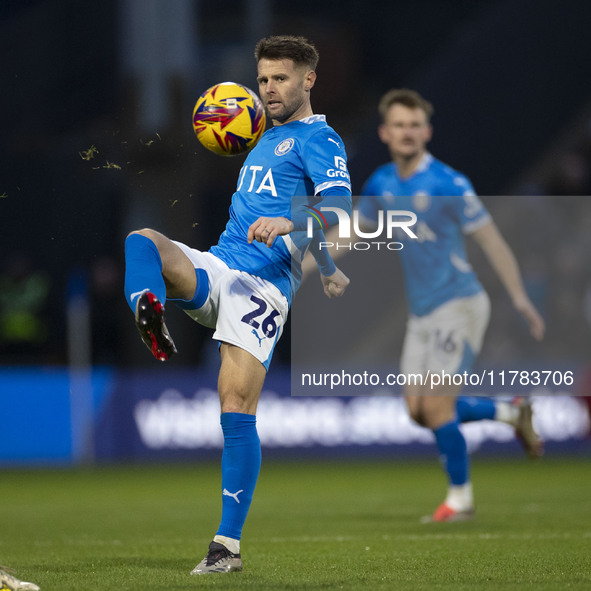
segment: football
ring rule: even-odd
[[[232,82],[222,82],[208,89],[200,96],[195,105],[193,112],[193,129],[198,139],[205,148],[219,155],[231,156],[245,153],[255,146],[265,129],[266,123],[266,117],[262,103],[256,94],[245,86]]]

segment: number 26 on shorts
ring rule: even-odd
[[[270,313],[265,316],[259,321],[259,317],[265,315],[269,306],[265,300],[253,295],[249,298],[257,307],[252,311],[244,315],[240,320],[256,329],[260,327],[264,335],[268,338],[272,338],[276,333],[278,328],[274,319],[280,314],[278,311],[272,309]]]

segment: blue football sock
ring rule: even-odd
[[[153,241],[141,234],[130,234],[125,241],[125,263],[126,261],[124,291],[126,299],[131,309],[135,314],[137,297],[146,289],[154,293],[161,303],[165,303],[166,295],[166,289],[162,273],[162,263],[160,255]]]
[[[487,419],[494,420],[496,410],[494,400],[486,397],[468,396],[461,396],[457,398],[456,409],[459,422],[462,423]]]
[[[460,430],[458,421],[454,420],[441,426],[433,431],[444,468],[452,485],[462,485],[469,481],[469,469],[470,465],[467,450],[466,442],[463,435]]]
[[[240,540],[243,526],[251,503],[261,464],[261,448],[256,426],[256,416],[239,413],[222,413],[221,418],[221,423],[224,436],[224,447],[222,457],[222,518],[217,534],[235,539]]]

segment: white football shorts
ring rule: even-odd
[[[209,294],[204,304],[199,309],[188,309],[184,306],[180,306],[193,320],[207,327],[215,328],[212,339],[238,346],[249,352],[268,369],[276,343],[281,335],[288,316],[289,308],[287,299],[275,285],[266,280],[246,272],[229,268],[222,260],[210,253],[197,250],[175,241],[197,269],[205,270],[209,280]]]
[[[436,372],[444,371],[449,374],[462,373],[471,369],[476,357],[480,351],[490,316],[490,302],[486,293],[482,291],[472,296],[454,299],[443,304],[424,316],[411,315],[408,320],[400,364],[400,371],[405,374],[421,374],[425,375],[427,371]]]

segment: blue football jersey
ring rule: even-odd
[[[237,188],[232,198],[230,209],[230,218],[217,244],[209,251],[222,260],[231,268],[248,272],[272,282],[290,301],[300,282],[299,266],[310,240],[304,231],[293,232],[289,235],[277,237],[271,247],[255,241],[249,245],[246,239],[250,225],[262,216],[275,217],[283,216],[292,219],[292,197],[310,195],[309,205],[331,201],[330,205],[338,205],[350,213],[351,207],[351,186],[346,164],[346,154],[343,141],[327,123],[324,115],[314,115],[304,119],[268,129],[247,157],[238,177]],[[320,193],[334,191],[337,187],[343,195],[323,198]],[[292,275],[292,261],[295,269]]]
[[[412,239],[402,232],[395,237],[405,245],[400,252],[408,303],[411,313],[419,316],[424,315],[451,299],[473,295],[483,289],[467,259],[463,236],[490,221],[490,215],[476,195],[470,182],[465,176],[435,158],[430,154],[426,154],[416,172],[407,179],[400,178],[395,163],[388,163],[378,168],[365,183],[357,207],[362,221],[368,224],[377,223],[379,210],[409,210],[416,214],[418,223],[412,228],[418,239]]]

